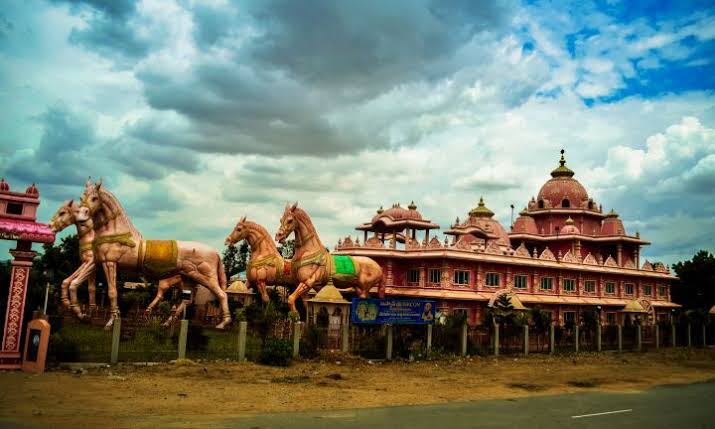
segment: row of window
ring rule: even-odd
[[[453,283],[457,285],[470,285],[470,272],[465,270],[454,270]],[[485,285],[491,287],[499,287],[501,275],[495,272],[487,272],[485,275]],[[528,276],[521,274],[514,274],[514,289],[527,289]],[[428,283],[437,284],[441,282],[441,269],[437,268],[430,268],[428,271]],[[572,292],[576,290],[576,283],[575,279],[566,278],[562,280],[563,291]],[[419,283],[420,274],[419,269],[409,269],[407,275],[407,279],[408,283]],[[540,290],[553,290],[553,277],[541,277]],[[596,280],[584,280],[584,292],[593,293],[596,291]],[[605,282],[605,294],[615,294],[616,285],[615,282]],[[633,283],[624,283],[625,295],[633,295],[635,287]],[[653,285],[643,285],[643,296],[652,296],[653,292]],[[666,295],[666,286],[658,286],[658,293],[661,297]]]

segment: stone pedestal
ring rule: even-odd
[[[18,248],[25,248],[28,250],[20,250],[16,249],[9,252],[13,255],[11,279],[4,325],[2,344],[0,351],[0,369],[21,369],[20,346],[20,340],[22,329],[22,325],[24,314],[24,309],[30,270],[35,253],[30,248],[31,243],[21,246],[22,243],[18,243]]]

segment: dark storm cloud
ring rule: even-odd
[[[135,59],[143,57],[149,52],[150,42],[139,37],[130,22],[136,13],[136,1],[129,0],[52,0],[57,4],[68,4],[72,13],[87,14],[85,19],[87,24],[86,28],[73,29],[69,37],[69,42],[81,45],[100,54],[123,64],[129,59]]]
[[[131,176],[151,180],[157,180],[173,172],[178,171],[193,173],[198,171],[200,161],[196,153],[169,144],[159,145],[152,145],[131,139],[120,139],[105,144],[103,150],[107,156],[117,163],[119,168]]]
[[[289,0],[277,0],[268,2],[257,2],[248,8],[264,32],[250,48],[255,58],[266,67],[282,69],[313,85],[344,91],[349,88],[353,94],[371,94],[389,88],[399,82],[438,76],[429,76],[433,63],[448,57],[478,31],[499,28],[508,16],[510,5],[506,3],[479,1],[447,2],[385,2],[381,1],[337,2],[326,0],[311,2],[310,6]]]
[[[57,186],[82,184],[87,174],[92,174],[93,170],[97,170],[97,166],[90,160],[92,148],[97,142],[93,128],[89,123],[61,106],[53,106],[36,119],[42,123],[44,130],[38,146],[35,150],[29,153],[24,152],[17,155],[9,167],[7,174],[24,182],[36,181],[40,183],[47,183]]]

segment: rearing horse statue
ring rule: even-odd
[[[76,218],[78,222],[93,221],[95,236],[93,243],[95,261],[102,264],[108,284],[108,291],[112,308],[111,316],[105,327],[110,328],[118,315],[116,276],[118,268],[130,271],[139,271],[155,278],[160,278],[157,296],[148,309],[152,308],[170,286],[177,282],[177,276],[208,288],[220,302],[224,319],[215,327],[221,329],[231,322],[226,290],[226,278],[221,259],[217,251],[203,243],[168,240],[145,240],[129,219],[124,209],[113,194],[101,186],[101,180],[94,184],[88,179],[82,198],[81,208]]]
[[[246,270],[247,287],[256,284],[263,302],[267,303],[270,299],[266,291],[266,285],[272,285],[291,286],[295,284],[291,273],[291,261],[285,261],[265,228],[258,224],[247,220],[244,215],[238,222],[225,241],[226,246],[232,245],[243,240],[247,240],[251,250],[251,258],[247,265]]]
[[[378,287],[379,297],[384,298],[385,288],[382,278],[382,270],[379,264],[370,258],[358,256],[343,256],[331,255],[320,240],[310,218],[306,212],[297,206],[297,202],[291,205],[286,205],[275,240],[282,244],[291,233],[295,233],[295,251],[292,261],[292,270],[295,281],[298,285],[294,292],[289,296],[288,303],[292,311],[297,311],[294,302],[312,288],[318,290],[331,279],[338,288],[352,287],[360,298],[367,298],[372,287]]]
[[[61,289],[62,302],[65,307],[71,309],[73,313],[79,320],[83,320],[90,316],[92,312],[96,307],[95,295],[96,289],[96,268],[92,243],[95,236],[91,219],[83,223],[77,222],[76,217],[80,209],[80,204],[70,200],[61,205],[51,219],[49,226],[54,233],[58,233],[74,223],[78,234],[80,259],[82,263],[71,275],[62,282]],[[77,299],[77,288],[86,280],[88,284],[89,300],[89,314],[83,314]]]

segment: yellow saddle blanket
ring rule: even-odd
[[[177,271],[178,267],[177,263],[178,259],[178,246],[176,240],[147,240],[140,243],[138,263],[140,271],[149,275],[157,277],[162,277]]]

